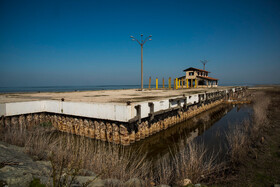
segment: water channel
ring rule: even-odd
[[[151,160],[156,160],[167,154],[171,151],[176,154],[176,150],[180,144],[186,145],[192,141],[203,143],[207,149],[213,152],[217,151],[221,152],[220,157],[224,156],[226,151],[226,142],[225,135],[231,130],[234,125],[241,125],[243,120],[250,120],[253,111],[250,105],[240,105],[222,104],[198,115],[184,122],[180,123],[140,141],[130,145],[131,146],[124,146],[111,144],[97,140],[87,138],[90,144],[92,149],[111,154],[112,148],[116,151],[117,149],[121,153],[128,152],[137,153],[139,156],[146,155],[146,159]],[[84,137],[58,132],[57,136],[69,137],[70,135],[77,144],[84,139]]]
[[[227,104],[223,105],[220,105],[198,115],[184,122],[177,124],[170,128],[166,130],[160,132],[148,138],[135,143],[131,145],[132,149],[139,151],[139,154],[147,153],[147,159],[156,159],[163,156],[175,148],[180,144],[188,145],[189,142],[194,141],[202,143],[206,146],[206,148],[212,151],[219,151],[224,152],[226,145],[226,139],[225,135],[231,130],[234,125],[238,125],[242,124],[242,121],[250,119],[252,112],[251,106],[247,105],[236,105]]]
[[[204,144],[209,151],[216,152],[222,152],[221,156],[225,154],[226,142],[225,135],[230,131],[232,126],[242,124],[243,121],[250,118],[253,111],[250,105],[240,105],[222,104],[198,115],[184,122],[180,123],[140,141],[125,147],[118,145],[111,144],[97,140],[87,138],[91,148],[97,151],[102,152],[110,153],[112,149],[117,150],[122,154],[124,151],[137,153],[139,156],[146,155],[146,159],[151,160],[156,160],[167,154],[171,151],[176,154],[176,148],[181,144],[187,145],[189,142],[194,141]],[[84,137],[58,132],[57,136],[69,137],[73,137],[72,142],[73,140],[78,146]]]

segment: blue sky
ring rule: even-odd
[[[148,76],[163,78],[183,76],[183,69],[190,67],[203,68],[199,60],[206,59],[210,60],[205,69],[212,72],[211,76],[220,79],[220,84],[257,84],[280,83],[280,0],[246,1],[230,0],[212,1],[207,0],[159,1],[105,1],[70,1],[30,1],[0,0],[0,87],[11,86],[37,86],[94,85],[140,84],[140,46],[128,36],[132,35],[139,38],[142,32],[144,36],[153,35],[152,40],[146,43],[144,47],[144,83],[148,83]]]

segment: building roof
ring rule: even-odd
[[[182,71],[198,71],[210,73],[209,71],[204,70],[191,67],[189,68],[188,68]]]
[[[216,79],[211,77],[201,76],[198,76],[196,77],[209,80],[216,81],[220,79]]]
[[[180,79],[187,77],[185,76],[182,76],[180,77],[177,78]]]
[[[200,78],[209,80],[216,81],[220,79],[211,78],[213,77],[203,76],[197,76],[197,78]],[[182,77],[178,77],[178,79],[183,79],[181,78],[185,79],[187,77],[185,76],[180,76]]]

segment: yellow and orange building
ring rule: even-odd
[[[184,70],[185,74],[186,75],[178,78],[176,78],[176,88],[190,88],[209,87],[217,87],[218,85],[218,79],[210,77],[207,75],[211,72],[204,70],[191,67]]]

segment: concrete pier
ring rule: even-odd
[[[26,128],[46,122],[50,123],[60,131],[96,139],[98,140],[112,142],[116,144],[128,145],[146,138],[162,130],[164,130],[178,123],[186,120],[200,113],[220,104],[225,100],[240,96],[245,89],[244,87],[220,87],[209,89],[193,89],[171,90],[147,90],[142,92],[135,90],[120,90],[77,92],[53,93],[34,93],[0,94],[0,113],[2,125],[6,126],[17,125],[21,128]]]

